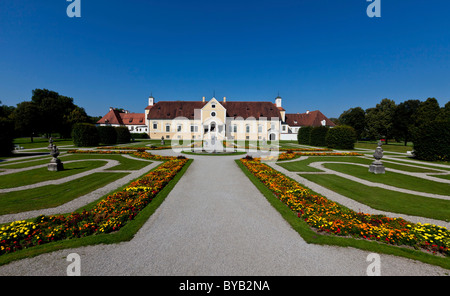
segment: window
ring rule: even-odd
[[[170,132],[170,125],[166,125],[166,132]]]
[[[178,125],[177,126],[177,132],[181,132],[182,130],[182,125],[180,124]]]
[[[215,108],[216,106],[217,105],[213,104],[212,103],[211,108]]]
[[[155,122],[153,124],[153,129],[156,129],[154,130],[158,129],[158,124],[159,123]]]
[[[216,116],[216,112],[212,111],[214,112],[211,112],[211,116],[214,117]]]
[[[258,125],[258,133],[262,133],[263,131],[263,126],[262,125]]]
[[[246,125],[246,133],[250,133],[250,125]]]
[[[194,125],[191,125],[190,129],[192,133],[193,132],[198,132],[198,126]]]

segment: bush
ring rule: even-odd
[[[3,156],[7,156],[12,154],[12,150],[14,149],[13,143],[14,137],[14,124],[12,121],[5,118],[0,118],[0,155]]]
[[[356,133],[353,127],[347,126],[338,126],[329,129],[326,136],[326,141],[327,147],[331,148],[344,149],[353,149],[356,141]]]
[[[415,157],[422,160],[433,161],[450,161],[450,121],[433,121],[418,128],[414,135],[413,146],[414,144],[414,151]]]
[[[146,133],[133,133],[132,136],[132,138],[137,139],[149,139],[149,135]]]
[[[324,126],[318,126],[320,127],[315,127],[311,130],[310,139],[310,145],[315,146],[326,146],[326,136],[329,129],[328,127]]]
[[[106,145],[112,145],[117,143],[117,133],[115,128],[111,126],[98,126],[97,128],[99,136],[99,142]]]
[[[82,147],[88,147],[97,146],[99,143],[99,135],[97,129],[93,124],[83,123],[78,123],[73,126],[72,131],[72,138],[75,145],[75,146]]]
[[[117,135],[117,143],[129,143],[131,140],[131,135],[127,127],[123,127],[121,126],[122,127],[117,127],[115,128]]]
[[[301,127],[298,132],[297,139],[298,137],[298,142],[299,144],[310,145],[310,138],[311,132],[313,128],[312,126],[304,126],[306,127]]]

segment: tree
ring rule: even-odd
[[[35,89],[33,91],[31,101],[35,103],[39,110],[39,130],[48,135],[55,132],[68,136],[70,133],[72,125],[68,120],[72,111],[77,107],[73,102],[73,98],[60,95],[56,92],[45,89]]]
[[[357,108],[352,108],[346,111],[345,111],[340,115],[339,120],[340,125],[347,125],[353,127],[355,130],[357,137],[358,140],[361,139],[361,135],[362,135],[365,129],[366,125],[366,114],[364,110],[360,107],[355,107]]]
[[[421,103],[420,100],[408,100],[399,104],[395,109],[393,121],[393,126],[394,132],[399,138],[403,139],[405,147],[411,139],[413,130],[415,123],[413,119]]]
[[[443,121],[441,120],[435,120],[424,124],[417,128],[414,138],[414,153],[416,158],[431,161],[450,161],[450,120]]]
[[[39,109],[34,102],[26,102],[26,101],[18,104],[14,112],[14,117],[15,127],[18,132],[22,135],[26,135],[31,137],[31,142],[33,142],[33,137],[38,131],[38,125],[40,118],[39,113]]]
[[[10,155],[13,149],[14,131],[14,123],[11,118],[14,107],[5,106],[5,105],[0,105],[0,155],[6,156]],[[1,100],[0,103],[1,104]]]
[[[386,98],[381,101],[375,108],[371,108],[366,110],[366,122],[367,126],[368,134],[373,137],[378,138],[384,137],[386,140],[386,145],[389,138],[393,136],[393,121],[396,105],[394,101]]]
[[[435,98],[429,98],[425,101],[421,103],[417,109],[417,110],[412,118],[414,120],[416,128],[417,127],[419,127],[425,124],[427,124],[433,121],[440,115],[441,111],[439,104]]]

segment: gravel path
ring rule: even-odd
[[[286,222],[236,165],[234,159],[243,156],[189,156],[195,160],[163,203],[144,225],[131,241],[113,245],[101,245],[54,252],[19,261],[0,267],[0,275],[65,275],[68,264],[66,260],[67,255],[74,252],[81,256],[81,275],[176,275],[189,276],[206,275],[251,276],[266,275],[365,275],[369,264],[366,260],[370,253],[351,248],[311,245],[306,243]],[[448,270],[406,259],[381,254],[381,275],[448,275]],[[170,151],[161,151],[161,154],[170,154]]]

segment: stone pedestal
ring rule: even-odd
[[[51,171],[60,171],[64,170],[63,164],[60,159],[58,159],[59,154],[60,154],[59,150],[56,145],[52,145],[52,149],[51,149],[50,153],[53,158],[52,159],[48,165],[48,170]],[[52,144],[52,142],[49,143]]]
[[[374,161],[369,167],[369,172],[376,174],[385,174],[385,168],[381,161]]]
[[[381,159],[383,156],[383,149],[381,148],[382,144],[380,141],[378,144],[378,146],[375,150],[374,156],[375,160],[369,167],[369,172],[376,174],[385,174],[385,168],[381,161]]]
[[[55,158],[54,157],[48,165],[48,170],[51,171],[60,171],[64,170],[64,168],[63,164],[60,159]]]

